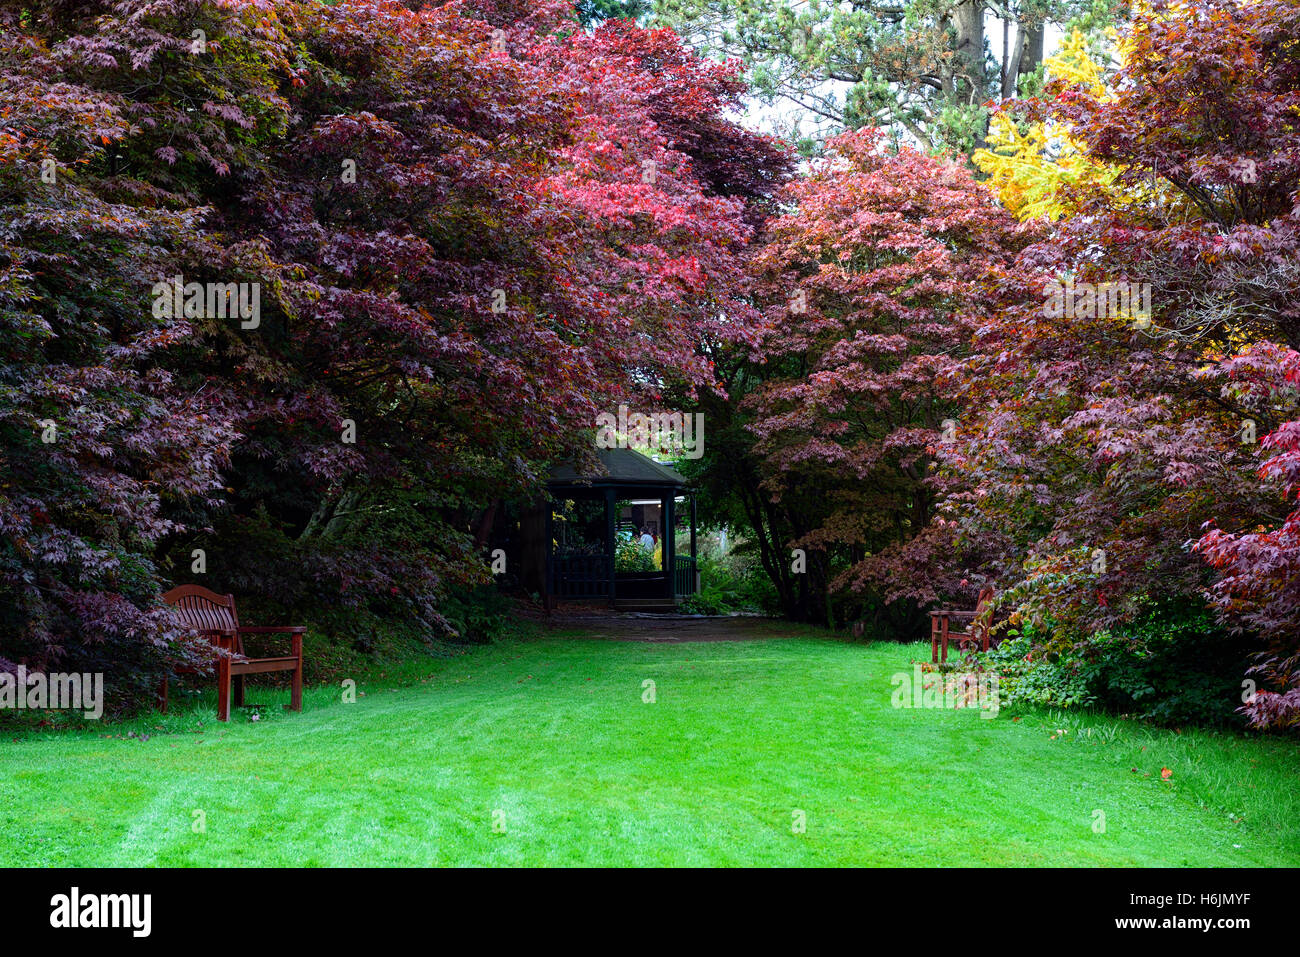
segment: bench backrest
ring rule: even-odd
[[[220,595],[200,585],[186,584],[172,589],[163,595],[163,600],[177,609],[179,616],[185,623],[199,632],[235,631],[239,628],[233,595]]]

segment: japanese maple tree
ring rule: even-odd
[[[1016,254],[1032,235],[996,204],[962,164],[909,150],[888,153],[877,130],[863,130],[832,140],[827,157],[786,192],[791,211],[770,221],[751,263],[768,322],[758,355],[774,371],[750,399],[766,491],[788,517],[794,536],[785,546],[813,552],[812,574],[835,577],[829,588],[868,589],[890,601],[906,597],[923,602],[935,599],[941,581],[899,578],[891,563],[905,561],[908,544],[932,521],[938,485],[932,472],[933,446],[953,439],[962,426],[963,402],[948,383],[978,327],[1004,306],[1035,294],[1013,268]]]

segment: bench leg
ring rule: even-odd
[[[222,654],[217,663],[218,701],[218,720],[225,722],[230,719],[230,703],[232,679],[230,657]]]
[[[168,679],[165,675],[161,682],[158,698],[158,705],[160,713],[166,714],[168,709],[168,687],[169,683]]]
[[[244,706],[245,702],[245,675],[236,675],[232,677],[233,695],[233,707],[240,708]]]
[[[296,633],[292,638],[292,652],[297,659],[297,664],[292,674],[290,710],[301,712],[302,706],[303,661],[302,656],[302,636]]]
[[[941,646],[942,650],[941,659],[941,663],[946,663],[946,659],[948,651],[949,641],[948,619],[945,616],[942,621]]]

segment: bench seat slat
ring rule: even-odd
[[[252,674],[279,671],[294,670],[298,667],[299,661],[297,657],[288,657],[251,659],[246,661],[236,661],[231,663],[231,674]]]

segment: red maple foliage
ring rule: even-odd
[[[876,588],[889,602],[908,597],[923,602],[957,591],[957,579],[899,573],[931,563],[917,552],[917,533],[939,519],[933,510],[945,479],[932,473],[935,447],[954,438],[963,427],[963,403],[951,385],[976,331],[1002,309],[1037,294],[1014,267],[1016,254],[1033,236],[996,205],[963,165],[908,149],[890,154],[875,129],[842,135],[830,143],[827,156],[782,196],[790,211],[772,219],[751,261],[758,292],[766,302],[767,328],[757,354],[770,376],[750,399],[766,490],[787,515],[795,536],[786,547],[811,550],[820,576],[836,575],[833,587]]]
[[[157,596],[169,582],[192,578],[204,554],[204,581],[282,614],[313,608],[319,627],[362,630],[403,619],[424,633],[449,628],[442,611],[449,587],[489,579],[472,528],[493,501],[532,494],[549,462],[588,451],[596,411],[620,400],[713,388],[710,350],[751,335],[741,258],[763,204],[790,161],[777,145],[738,128],[727,115],[741,88],[736,69],[695,58],[670,34],[617,24],[593,37],[574,29],[569,4],[404,4],[383,0],[302,4],[285,0],[155,0],[74,5],[0,3],[4,240],[0,279],[5,485],[0,496],[0,596],[11,613],[0,657],[45,665],[108,662],[115,696],[144,691],[177,658],[176,633]],[[155,286],[256,284],[260,313],[252,323],[206,309],[159,311]],[[42,181],[43,157],[56,160],[56,181]],[[55,441],[41,442],[46,420],[55,423]]]

